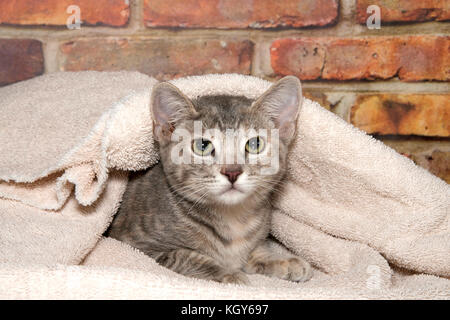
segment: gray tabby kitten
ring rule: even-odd
[[[292,254],[272,240],[268,239],[272,210],[270,203],[282,186],[281,182],[285,173],[288,147],[295,133],[297,116],[302,97],[300,83],[297,78],[290,76],[282,79],[276,83],[256,101],[240,96],[203,96],[191,101],[176,87],[168,83],[161,83],[154,87],[152,95],[152,114],[154,121],[154,135],[159,145],[161,161],[149,170],[132,174],[120,208],[109,230],[110,236],[136,247],[154,259],[160,264],[178,273],[188,276],[228,283],[247,283],[247,274],[257,273],[293,281],[307,281],[312,275],[311,266],[303,259]],[[278,168],[262,175],[262,168],[273,165],[266,162],[250,163],[249,159],[273,154],[277,142],[273,138],[255,135],[250,129],[279,129],[279,143]],[[215,135],[195,136],[194,121],[200,121],[204,130],[215,129],[224,134],[227,129],[241,130],[249,134],[234,135],[231,143],[226,144]],[[175,129],[182,129],[192,135],[184,149],[178,152],[180,141],[171,138]],[[233,147],[235,153],[247,160],[244,164],[229,163],[223,161]],[[187,156],[195,161],[178,164],[173,159],[173,154]]]

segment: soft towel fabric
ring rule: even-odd
[[[450,234],[449,230],[450,188],[447,184],[308,99],[304,99],[298,122],[298,132],[290,158],[286,188],[273,214],[272,233],[291,250],[305,257],[316,269],[312,281],[300,284],[254,275],[249,286],[227,285],[184,277],[159,266],[150,258],[115,239],[101,238],[118,207],[127,182],[126,170],[137,170],[149,167],[158,161],[158,155],[153,143],[149,101],[152,87],[156,80],[135,72],[80,72],[50,74],[0,89],[0,298],[115,298],[284,299],[369,298],[448,299],[450,290]],[[230,74],[188,77],[171,81],[189,97],[211,94],[233,94],[256,98],[270,86],[270,82],[255,77]]]

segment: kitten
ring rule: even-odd
[[[161,161],[149,170],[132,174],[120,208],[109,230],[109,236],[125,242],[141,250],[162,265],[178,273],[188,276],[228,283],[247,283],[247,274],[257,273],[294,281],[307,281],[312,275],[311,266],[304,260],[292,254],[272,240],[268,239],[272,209],[270,203],[280,189],[285,172],[288,147],[295,133],[298,110],[302,98],[299,80],[291,75],[278,81],[256,101],[240,96],[205,96],[190,100],[176,87],[168,83],[160,83],[154,87],[151,100],[155,139],[158,141]],[[260,129],[278,129],[279,140],[276,135],[259,135],[255,132]],[[223,139],[227,129],[240,130],[241,134],[231,135],[231,141]],[[181,142],[171,136],[179,131],[189,138]],[[245,160],[245,163],[225,159],[231,154]],[[199,123],[203,126],[199,132],[195,130]],[[207,128],[214,133],[206,136]],[[277,163],[265,161],[270,157]],[[180,162],[180,157],[189,161]]]

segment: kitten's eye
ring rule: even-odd
[[[247,141],[245,148],[248,153],[255,154],[261,153],[264,149],[265,145],[265,143],[264,139],[258,136],[252,138]]]
[[[214,149],[213,145],[211,141],[200,138],[198,139],[193,140],[192,145],[192,150],[198,155],[203,156],[207,156],[211,155],[214,151]]]

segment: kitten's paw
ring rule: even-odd
[[[295,258],[292,258],[288,259],[289,263],[289,280],[297,282],[305,282],[311,279],[313,274],[313,270],[310,264],[306,261],[300,258],[293,257]]]
[[[227,273],[220,277],[215,280],[219,282],[226,283],[240,284],[244,285],[249,283],[249,280],[246,274],[242,272],[238,271],[237,272],[229,273]]]
[[[304,282],[308,280],[312,277],[312,268],[310,264],[306,261],[300,258],[294,257],[290,257],[292,258],[270,260],[257,262],[255,265],[255,272],[282,279],[297,282]]]

